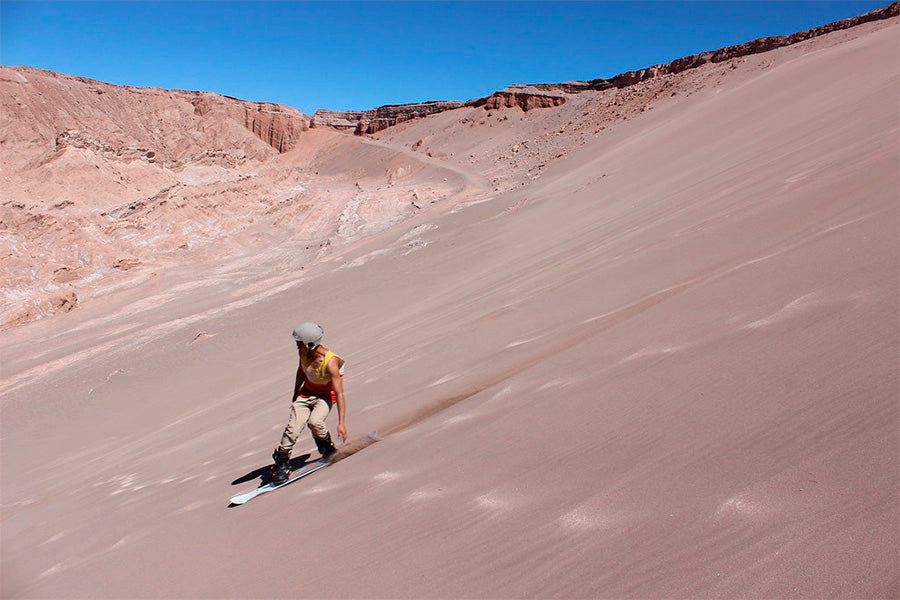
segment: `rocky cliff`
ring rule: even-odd
[[[518,107],[524,111],[540,108],[550,108],[558,106],[566,102],[566,97],[560,95],[533,89],[528,86],[515,85],[494,93],[489,96],[469,102],[468,105],[483,107],[488,110]]]
[[[197,92],[190,92],[198,95],[190,99],[195,109],[195,113],[202,117],[212,111],[220,110],[229,118],[243,126],[280,153],[286,152],[296,147],[300,134],[309,128],[309,117],[290,107],[274,103],[252,102],[226,96],[219,96],[215,94],[201,94]]]

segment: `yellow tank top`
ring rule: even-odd
[[[341,363],[340,371],[343,375],[343,359],[330,350],[326,352],[320,365],[316,367],[311,366],[308,362],[306,352],[302,352],[300,358],[301,366],[303,370],[305,378],[305,386],[311,391],[324,391],[332,389],[332,379],[331,374],[327,371],[327,367],[332,358],[338,359]]]

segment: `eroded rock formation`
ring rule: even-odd
[[[208,92],[120,86],[29,67],[0,67],[0,112],[4,133],[4,144],[18,149],[12,156],[2,156],[18,166],[52,160],[62,148],[73,147],[125,160],[140,159],[172,166],[200,161],[236,164],[252,158],[262,159],[294,148],[300,136],[309,126],[309,117],[294,108],[277,104],[242,100]]]
[[[402,122],[461,107],[467,103],[459,101],[433,101],[431,102],[397,105],[388,105],[365,111],[343,111],[317,110],[311,121],[311,127],[329,127],[340,130],[351,131],[358,135],[375,133]]]

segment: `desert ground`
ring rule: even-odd
[[[900,594],[900,401],[898,371],[900,352],[900,22],[895,16],[759,54],[709,64],[628,87],[572,93],[561,106],[530,109],[463,106],[362,136],[306,125],[305,115],[273,107],[289,150],[277,151],[244,129],[200,128],[194,137],[164,131],[139,139],[156,124],[103,121],[95,102],[121,102],[139,92],[149,108],[183,123],[232,110],[208,97],[130,90],[26,69],[2,68],[0,83],[33,87],[83,121],[62,137],[32,103],[14,99],[3,110],[32,124],[7,131],[2,174],[3,221],[30,233],[4,246],[0,464],[2,598],[897,598]],[[351,456],[294,484],[235,508],[229,498],[258,484],[287,418],[297,356],[290,330],[306,319],[323,324],[326,345],[345,357]],[[293,453],[298,462],[316,451],[306,433]],[[357,443],[375,429],[377,443]]]

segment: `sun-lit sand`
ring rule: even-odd
[[[178,246],[191,237],[177,193],[153,213],[172,226],[150,245],[109,241],[135,269],[91,272],[74,310],[7,328],[0,334],[2,413],[2,598],[895,598],[900,596],[898,338],[900,149],[900,25],[895,18],[624,88],[575,94],[561,107],[531,110],[461,107],[360,138],[320,128],[302,132],[295,150],[276,156],[247,138],[246,181],[232,188],[217,179],[218,163],[181,170],[172,184],[220,203],[216,239],[179,259]],[[267,466],[287,415],[297,357],[290,330],[304,319],[324,324],[326,345],[347,358],[348,429],[356,439],[377,428],[381,439],[320,473],[236,508],[227,499],[259,483],[247,475]],[[72,181],[74,202],[115,204],[114,188],[88,195],[89,179]],[[273,213],[235,208],[258,198],[270,188]],[[65,179],[28,183],[50,199]],[[72,229],[61,243],[108,243]],[[67,150],[81,178],[87,149]],[[135,179],[122,184],[132,191],[168,183]],[[315,452],[304,435],[294,456]]]

